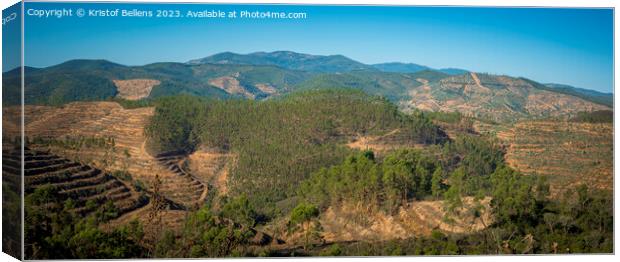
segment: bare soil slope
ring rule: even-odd
[[[472,73],[445,78],[437,82],[430,83],[425,79],[416,79],[421,85],[409,90],[410,100],[401,101],[400,105],[405,110],[421,109],[423,110],[453,112],[457,111],[469,116],[480,117],[497,121],[511,120],[528,117],[568,116],[583,111],[608,110],[610,109],[606,106],[590,102],[574,96],[549,91],[539,88],[533,83],[523,79],[504,76],[498,76],[483,74]]]
[[[124,99],[131,100],[137,100],[148,97],[153,87],[160,84],[160,80],[148,79],[133,79],[129,80],[113,80],[118,92],[117,96]]]
[[[526,174],[547,176],[551,185],[552,193],[557,194],[568,188],[574,188],[581,183],[592,187],[611,190],[613,186],[613,126],[609,123],[601,123],[597,124],[554,121],[522,121],[509,128],[500,129],[496,136],[508,144],[506,159],[507,163],[514,168]]]
[[[148,198],[137,191],[131,186],[109,174],[93,167],[69,160],[47,152],[32,150],[26,148],[24,154],[24,175],[25,193],[31,193],[42,186],[48,186],[57,192],[63,202],[68,199],[73,199],[75,206],[72,211],[85,215],[89,213],[108,201],[112,202],[118,210],[119,214],[125,214],[148,204]],[[19,174],[20,166],[20,150],[3,150],[3,172]],[[93,202],[95,206],[87,206],[88,201]]]
[[[439,230],[446,233],[467,233],[479,231],[491,224],[492,220],[490,212],[490,198],[486,198],[477,203],[471,196],[463,199],[464,207],[451,214],[445,211],[443,201],[414,201],[407,207],[401,207],[397,213],[392,215],[379,211],[373,211],[369,212],[362,206],[345,205],[340,207],[331,207],[321,215],[321,224],[323,228],[323,236],[326,241],[384,240],[409,238],[415,236],[429,236],[433,230]],[[482,208],[481,218],[475,218],[470,211],[478,205]]]
[[[56,144],[48,145],[32,145],[43,147],[67,158],[81,161],[92,165],[109,172],[118,171],[128,171],[135,180],[140,180],[149,185],[153,185],[156,175],[162,180],[162,193],[170,199],[187,207],[192,207],[200,202],[208,189],[205,183],[197,179],[186,170],[181,169],[172,162],[164,158],[150,155],[145,148],[146,140],[144,129],[153,113],[154,108],[123,109],[119,104],[111,102],[78,102],[59,107],[27,107],[27,117],[26,133],[29,138],[41,137],[63,141],[68,138],[91,137],[111,139],[114,141],[112,147],[101,147],[89,145],[83,145],[79,148],[70,147]],[[180,156],[170,156],[174,158]]]

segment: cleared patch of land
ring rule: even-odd
[[[613,125],[609,123],[580,123],[560,121],[521,121],[510,127],[502,127],[493,132],[508,145],[507,149],[506,160],[510,166],[528,175],[539,175],[548,177],[553,194],[560,193],[569,188],[575,189],[577,185],[584,184],[590,187],[612,190],[613,184]]]
[[[228,153],[223,153],[213,150],[197,150],[197,151],[188,156],[188,162],[189,168],[195,176],[199,178],[200,180],[213,186],[217,190],[219,194],[223,195],[227,194],[228,190],[227,181],[230,170],[234,164],[236,157],[235,155]]]
[[[377,154],[384,154],[387,152],[403,148],[422,147],[422,145],[412,143],[400,129],[395,129],[385,134],[378,136],[365,136],[359,135],[355,137],[349,142],[345,145],[348,147],[353,149],[364,150],[371,150]]]
[[[149,201],[147,197],[139,192],[130,185],[99,169],[63,158],[48,152],[33,150],[26,148],[24,152],[24,177],[25,191],[28,195],[37,189],[45,187],[57,192],[58,198],[63,202],[70,199],[74,202],[71,211],[84,215],[96,211],[95,209],[109,201],[117,208],[119,214],[125,214],[146,205]],[[3,172],[14,174],[20,174],[21,159],[19,150],[3,150]]]
[[[397,213],[392,215],[379,211],[368,212],[363,206],[344,205],[340,207],[331,207],[322,214],[320,222],[323,228],[323,236],[325,240],[338,242],[343,241],[404,239],[416,236],[429,236],[433,230],[439,230],[446,233],[469,233],[481,230],[492,223],[490,208],[490,198],[486,198],[477,202],[471,197],[464,197],[463,202],[463,207],[452,214],[444,210],[444,201],[414,201],[405,207],[401,207]],[[471,211],[476,207],[481,208],[481,215],[477,219]]]
[[[225,76],[221,77],[215,78],[209,80],[209,84],[225,91],[230,94],[237,95],[242,95],[247,98],[254,99],[255,95],[250,92],[243,87],[240,83],[238,79],[233,76]]]
[[[92,166],[110,173],[121,171],[129,173],[133,181],[143,183],[149,190],[156,182],[156,176],[161,180],[161,194],[175,203],[191,209],[195,207],[205,200],[208,190],[208,183],[219,180],[208,177],[219,178],[223,172],[223,168],[201,169],[196,165],[190,165],[187,154],[174,152],[158,155],[151,155],[147,150],[144,129],[154,112],[154,108],[125,109],[115,102],[77,102],[58,107],[26,106],[26,134],[31,140],[31,146],[42,151],[49,151],[65,158]],[[219,158],[213,163],[204,162],[200,165],[226,166],[227,158]],[[123,216],[124,221],[140,217],[141,212],[132,212]],[[164,223],[175,219],[164,219]],[[194,167],[198,172],[193,172]]]
[[[535,84],[525,79],[474,73],[448,77],[435,82],[431,82],[425,79],[416,79],[421,85],[408,89],[409,99],[401,100],[400,105],[403,110],[410,111],[415,109],[445,112],[459,112],[466,116],[488,119],[501,122],[508,120],[547,116],[559,117],[576,114],[583,111],[609,110],[609,107],[584,100],[578,97],[549,91],[540,88]]]
[[[129,80],[113,80],[118,92],[118,97],[128,100],[137,100],[148,97],[153,87],[160,84],[160,80],[148,79],[131,79]]]

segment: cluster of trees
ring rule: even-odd
[[[460,207],[462,196],[485,196],[490,194],[492,183],[491,176],[499,166],[503,166],[503,150],[501,145],[483,137],[467,136],[462,136],[441,146],[430,148],[424,151],[416,149],[405,149],[392,152],[378,161],[370,150],[349,156],[340,164],[327,168],[323,168],[315,172],[299,186],[298,195],[304,199],[322,208],[345,201],[356,203],[363,203],[369,207],[379,207],[387,211],[392,212],[412,200],[429,198],[438,199],[445,198],[452,210]]]
[[[251,255],[247,247],[251,239],[255,236],[256,232],[245,224],[238,224],[233,221],[214,214],[209,207],[205,206],[197,211],[192,213],[187,217],[181,233],[178,235],[169,230],[165,231],[156,242],[156,244],[153,256],[165,258],[184,258],[238,256],[246,256]],[[244,221],[248,224],[254,222]]]
[[[108,232],[99,229],[100,224],[118,216],[118,211],[111,201],[98,207],[92,203],[87,203],[88,208],[97,209],[85,218],[75,209],[75,203],[71,198],[64,201],[58,197],[57,192],[51,187],[39,187],[32,193],[27,195],[25,199],[25,253],[27,259],[74,258],[90,259],[97,258],[123,258],[144,257],[146,253],[144,249],[136,240],[141,238],[142,233],[140,227],[134,224],[114,229]]]
[[[199,124],[205,119],[206,105],[204,100],[198,97],[184,96],[170,98],[165,98],[158,100],[154,115],[145,130],[152,142],[150,145],[152,149],[157,152],[178,151],[189,151],[199,144]]]
[[[571,121],[576,122],[599,123],[612,123],[614,115],[613,111],[609,110],[597,110],[599,111],[585,112],[580,112],[574,117],[570,119]]]
[[[416,150],[407,149],[395,152],[386,156],[382,162],[378,162],[372,152],[368,151],[347,157],[342,164],[320,169],[300,185],[298,192],[302,198],[322,208],[332,205],[337,205],[344,201],[356,203],[364,203],[368,208],[379,207],[388,211],[397,211],[397,208],[412,199],[420,199],[433,195],[439,195],[444,186],[441,180],[444,175],[442,167],[435,161]]]
[[[146,221],[151,227],[146,227],[135,219],[124,226],[104,231],[100,228],[102,224],[118,217],[118,209],[109,201],[99,207],[93,202],[87,202],[86,207],[96,211],[84,217],[75,207],[75,201],[71,199],[61,200],[55,188],[44,186],[27,195],[25,202],[26,221],[25,226],[25,254],[28,259],[106,259],[121,258],[172,257],[212,257],[253,255],[247,247],[249,242],[256,233],[252,228],[260,219],[255,210],[244,196],[224,201],[220,211],[214,211],[209,205],[187,215],[180,233],[167,229],[145,232],[145,228],[159,227],[157,217],[161,215],[161,210],[151,211],[156,213],[151,221]]]
[[[543,181],[523,175],[507,167],[501,167],[493,175],[492,181],[499,183],[492,188],[493,194],[492,211],[496,220],[484,230],[475,233],[447,235],[435,230],[430,236],[415,237],[408,239],[369,243],[367,242],[341,243],[336,246],[313,251],[312,255],[330,254],[329,251],[336,250],[338,255],[465,255],[488,254],[539,254],[574,253],[613,253],[613,197],[607,192],[589,189],[585,186],[580,186],[575,190],[569,191],[559,199],[548,198],[547,184]]]
[[[289,210],[277,210],[275,203],[293,196],[299,183],[319,168],[336,164],[342,161],[352,150],[342,145],[352,137],[359,135],[380,135],[396,129],[402,130],[404,143],[432,144],[445,142],[448,137],[423,114],[407,115],[399,112],[396,106],[383,98],[369,96],[359,91],[334,89],[328,90],[304,91],[265,101],[237,100],[205,100],[200,98],[184,96],[165,98],[156,101],[156,112],[147,129],[153,149],[160,151],[190,150],[200,146],[235,152],[239,156],[227,184],[234,195],[245,194],[255,206],[260,207],[262,213],[272,216],[287,214]]]

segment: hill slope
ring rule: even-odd
[[[425,66],[413,63],[389,62],[391,63],[387,63],[373,64],[372,66],[384,72],[409,73],[414,73],[427,70],[431,70],[436,71],[450,75],[459,75],[464,74],[470,72],[463,69],[453,68],[449,68],[435,69]]]
[[[574,115],[581,111],[610,110],[607,106],[591,102],[576,96],[555,92],[540,88],[540,84],[526,79],[484,74],[471,73],[464,75],[448,77],[435,82],[431,82],[424,79],[418,79],[423,84],[410,90],[410,100],[401,102],[401,106],[410,111],[415,108],[424,110],[453,112],[457,111],[466,115],[499,121],[512,120],[520,118],[539,117],[562,117]]]
[[[551,84],[544,84],[544,86],[548,87],[550,91],[552,91],[576,96],[592,102],[605,105],[613,108],[613,93],[604,93],[592,90],[580,88],[575,87],[567,85],[557,84],[549,83]]]
[[[373,67],[356,61],[341,55],[331,55],[327,56],[304,54],[287,51],[277,51],[275,52],[257,52],[244,55],[230,52],[221,53],[203,58],[189,61],[188,64],[234,64],[257,65],[271,65],[294,70],[298,70],[318,72],[346,72],[354,70],[366,70],[373,69]]]
[[[295,85],[312,74],[307,72],[288,70],[273,66],[245,65],[191,65],[179,63],[158,63],[141,66],[125,66],[102,60],[72,60],[61,64],[45,68],[29,70],[25,77],[25,100],[26,104],[59,105],[75,101],[91,101],[104,100],[115,97],[134,97],[122,94],[139,94],[138,98],[147,97],[151,98],[170,95],[183,94],[220,98],[235,97],[242,97],[258,99],[287,92]],[[4,100],[6,104],[18,104],[20,100],[20,76],[12,71],[4,73]],[[147,86],[134,83],[152,83]],[[141,90],[127,90],[127,87]]]
[[[459,69],[433,69],[415,64],[393,63],[366,65],[340,55],[330,56],[309,55],[286,51],[269,52],[259,52],[243,55],[227,52],[184,63],[157,63],[141,66],[126,66],[103,60],[73,60],[46,68],[27,68],[25,94],[26,104],[59,105],[75,101],[96,101],[118,98],[133,100],[183,94],[222,99],[229,98],[241,98],[261,100],[289,93],[299,89],[314,89],[347,88],[360,90],[372,95],[382,96],[397,104],[404,110],[457,111],[467,115],[502,121],[522,118],[571,117],[581,111],[608,110],[612,107],[613,95],[556,84],[542,84],[523,78],[472,73]],[[2,89],[6,104],[18,104],[20,100],[19,75],[15,70],[4,73],[4,85],[9,88]]]

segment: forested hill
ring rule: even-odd
[[[156,111],[146,131],[151,140],[150,147],[157,152],[185,150],[192,151],[199,148],[229,152],[237,156],[237,165],[232,171],[228,184],[234,194],[246,194],[254,201],[268,207],[292,195],[297,185],[312,172],[320,168],[341,162],[353,149],[344,146],[354,137],[385,134],[397,130],[400,134],[395,142],[404,145],[438,144],[447,141],[447,136],[426,117],[420,114],[410,115],[401,113],[395,105],[385,99],[369,96],[357,90],[335,90],[306,91],[267,101],[237,100],[209,100],[186,96],[165,98],[156,102]]]
[[[170,95],[183,94],[216,98],[243,97],[258,99],[290,91],[297,84],[313,74],[307,72],[288,70],[273,66],[241,65],[191,65],[180,63],[156,63],[143,66],[126,66],[117,64],[104,60],[72,60],[55,66],[44,68],[29,68],[25,76],[25,100],[27,104],[59,105],[75,101],[98,101],[121,96],[120,87],[117,80],[135,81],[148,80],[157,81],[156,85],[150,86],[143,98],[153,98]],[[20,100],[20,75],[10,71],[3,74],[3,91],[5,104],[17,104]],[[129,87],[135,89],[143,88],[138,84]]]
[[[182,94],[222,99],[241,98],[256,100],[270,99],[303,89],[349,88],[361,90],[371,95],[383,96],[399,106],[401,110],[457,111],[465,115],[503,121],[527,118],[564,117],[569,118],[580,112],[611,109],[612,95],[556,84],[541,84],[529,79],[469,72],[459,69],[435,69],[415,64],[392,63],[367,65],[341,55],[322,56],[283,51],[269,53],[260,52],[243,55],[227,52],[184,63],[157,63],[140,66],[126,66],[103,60],[73,60],[46,68],[27,68],[25,78],[25,100],[27,104],[60,105],[75,101],[97,101],[115,98],[137,100]],[[6,104],[18,104],[20,100],[20,79],[15,70],[4,73],[3,93]]]
[[[293,70],[297,70],[317,72],[347,72],[355,70],[371,70],[375,68],[341,55],[330,55],[326,56],[305,54],[288,51],[277,51],[275,52],[259,52],[251,53],[246,55],[229,52],[220,53],[203,58],[189,61],[188,64],[234,64],[257,65],[269,65],[276,66]]]

